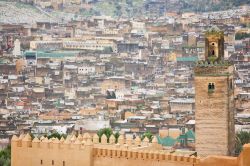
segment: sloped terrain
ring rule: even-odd
[[[21,3],[15,2],[0,1],[0,23],[8,23],[12,24],[19,23],[26,23],[31,24],[37,21],[54,21],[54,18],[53,18],[45,13],[44,13],[33,6]]]

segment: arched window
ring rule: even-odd
[[[212,51],[212,56],[214,56],[215,55],[215,51],[213,49]]]
[[[214,83],[209,83],[208,86],[208,92],[210,93],[214,92],[215,87]]]
[[[214,84],[213,82],[211,85],[212,90],[213,89],[214,90],[215,89]]]

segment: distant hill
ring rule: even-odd
[[[204,12],[213,11],[226,10],[243,5],[250,5],[250,0],[104,0],[98,0],[100,1],[95,1],[92,5],[91,15],[100,15],[121,16],[125,16],[129,17],[134,16],[140,16],[145,15],[149,16],[153,13],[157,13],[172,12]],[[89,11],[84,11],[83,14],[89,14]]]
[[[19,23],[26,23],[31,24],[37,21],[44,21],[53,20],[53,18],[39,10],[33,6],[27,4],[15,2],[12,2],[0,1],[0,23],[8,23],[12,24]]]
[[[157,17],[163,15],[167,12],[204,12],[213,11],[226,10],[243,5],[250,5],[250,0],[92,0],[89,6],[92,6],[89,8],[81,8],[79,12],[75,13],[64,12],[59,10],[56,11],[52,9],[48,10],[43,10],[37,7],[31,5],[18,2],[12,2],[5,0],[0,0],[0,22],[9,23],[33,23],[37,21],[59,21],[61,20],[68,21],[77,17],[78,16],[87,17],[95,15],[105,15],[115,17],[125,17],[132,18],[130,17],[151,16]],[[63,6],[65,9],[70,6]]]
[[[176,9],[179,5],[179,10],[183,11],[187,11],[204,12],[211,11],[226,10],[231,9],[234,7],[236,7],[244,5],[250,5],[250,0],[178,0],[176,4],[176,7],[172,8],[169,8],[169,10]]]

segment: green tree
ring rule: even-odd
[[[99,142],[101,142],[101,138],[103,134],[105,134],[107,138],[108,143],[109,141],[110,136],[114,133],[113,132],[111,128],[102,128],[104,129],[100,129],[97,133],[97,134],[99,137]]]
[[[115,143],[119,142],[118,141],[118,139],[120,135],[117,131],[114,135],[115,139]]]
[[[48,139],[54,138],[58,138],[59,140],[63,137],[64,138],[66,138],[66,135],[65,134],[61,134],[57,132],[54,132],[47,136]]]
[[[250,143],[250,132],[242,131],[241,131],[237,133],[236,136],[236,145],[235,152],[237,155],[240,154],[240,153],[242,150],[244,144]]]
[[[3,166],[10,166],[11,156],[11,148],[9,144],[6,148],[1,151],[0,152],[0,165]]]
[[[146,131],[141,137],[142,141],[146,136],[149,140],[149,142],[152,142],[153,136],[153,135],[150,131]]]
[[[236,33],[235,38],[237,40],[241,40],[246,38],[250,38],[250,33]]]

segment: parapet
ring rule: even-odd
[[[196,65],[194,69],[195,76],[228,76],[233,74],[233,67],[231,63],[227,61],[213,62],[203,61],[199,61]]]
[[[159,150],[154,150],[146,149],[148,150],[140,149],[135,149],[137,150],[129,149],[122,148],[118,146],[114,148],[94,148],[94,152],[93,156],[98,158],[100,157],[115,158],[134,159],[148,160],[163,161],[175,162],[188,163],[197,164],[200,162],[200,158],[192,156],[186,155],[179,155],[173,154]]]
[[[125,139],[124,135],[120,135],[116,144],[116,139],[113,134],[109,139],[104,135],[103,134],[101,138],[96,134],[92,136],[88,133],[86,133],[82,134],[84,135],[80,134],[78,136],[74,135],[68,135],[65,140],[63,137],[59,140],[58,138],[53,138],[49,139],[45,137],[38,138],[36,137],[32,140],[31,136],[29,134],[23,135],[22,134],[18,137],[14,135],[11,140],[12,146],[17,147],[21,147],[42,148],[72,148],[74,147],[83,148],[86,146],[101,147],[99,148],[110,147],[125,147],[128,149],[144,148],[157,149],[162,149],[162,147],[157,141],[156,136],[153,140],[151,144],[148,139],[149,138],[143,138],[145,139],[141,141],[140,137],[136,137],[135,139],[129,136]]]

